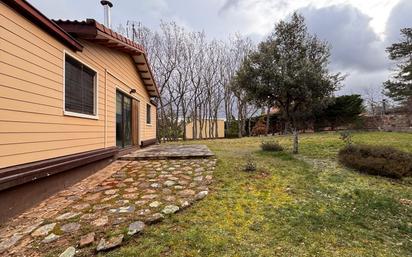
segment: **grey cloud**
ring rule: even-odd
[[[221,14],[226,11],[234,7],[237,7],[242,0],[226,0],[222,7],[219,10],[219,14]]]
[[[316,34],[320,38],[328,41],[332,47],[332,68],[337,70],[344,69],[349,69],[367,72],[382,70],[388,68],[388,63],[384,49],[384,44],[369,25],[370,18],[355,8],[349,5],[337,5],[318,9],[310,7],[305,8],[300,10],[305,16],[309,31]]]
[[[387,22],[386,27],[385,35],[386,37],[385,42],[388,47],[391,44],[400,40],[400,29],[407,27],[412,27],[412,0],[403,0],[398,3],[392,10],[389,18]]]
[[[353,71],[348,71],[349,75],[345,81],[345,85],[338,93],[339,95],[346,94],[353,94],[355,93],[363,95],[367,95],[367,90],[371,90],[375,92],[382,92],[382,82],[387,80],[389,75],[389,70],[376,71],[368,72],[363,72],[352,70]]]

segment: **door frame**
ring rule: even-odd
[[[134,97],[117,87],[116,88],[115,96],[116,108],[116,116],[117,114],[117,97],[118,93],[123,96],[121,100],[122,112],[122,122],[121,126],[122,134],[122,145],[120,146],[117,145],[117,131],[115,132],[116,142],[116,146],[121,149],[126,149],[134,147],[139,147],[140,138],[140,134],[139,132],[140,128],[139,121],[140,116],[139,112],[140,108],[140,101]],[[125,97],[129,98],[131,102],[130,103],[130,107],[131,115],[130,119],[131,129],[131,144],[126,146],[125,145],[125,131],[124,126],[125,122],[124,117],[124,99]],[[115,117],[116,127],[117,129],[117,117]]]
[[[132,109],[131,111],[132,115],[132,125],[132,146],[137,147],[141,146],[140,145],[140,121],[139,123],[140,117],[140,101],[135,98],[132,97],[131,99],[132,101],[131,105]],[[135,127],[134,125],[135,123]]]

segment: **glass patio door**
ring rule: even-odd
[[[116,145],[121,148],[124,148],[132,145],[132,102],[131,98],[122,93],[118,91],[116,93]]]

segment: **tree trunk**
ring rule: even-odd
[[[249,117],[248,122],[248,135],[250,138],[251,134],[251,117]]]
[[[215,114],[215,137],[218,138],[219,137],[218,130],[218,115],[216,111]]]
[[[241,138],[243,137],[242,133],[243,127],[242,129],[243,123],[243,113],[242,111],[243,107],[243,103],[238,98],[238,137]]]
[[[193,117],[193,122],[192,120],[193,124],[192,131],[193,139],[197,139],[198,135],[197,134],[197,113],[198,109],[197,104],[197,98],[196,95],[194,100]]]
[[[199,107],[199,117],[200,115],[199,124],[199,139],[203,139],[204,137],[203,133],[204,131],[203,132],[204,127],[205,111],[201,104]]]
[[[289,134],[290,121],[289,123],[289,121],[285,121],[284,124],[284,132],[282,133],[286,134],[284,135]]]
[[[299,153],[298,144],[299,144],[298,139],[298,131],[295,127],[293,130],[293,154],[297,154]]]
[[[270,124],[270,107],[269,105],[267,110],[266,117],[266,127],[265,136],[268,136]]]
[[[197,133],[196,129],[197,123],[197,121],[194,117],[192,123],[193,124],[192,129],[192,139],[196,139],[197,137],[196,133]]]
[[[186,130],[186,115],[184,112],[183,119],[183,140],[185,141],[187,140],[186,133],[187,133]]]

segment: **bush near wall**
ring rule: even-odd
[[[339,151],[338,157],[340,162],[346,166],[367,174],[383,176],[393,178],[412,177],[412,154],[407,153],[390,147],[360,145],[359,145],[349,145]]]
[[[269,115],[269,134],[273,134],[278,132],[283,131],[283,122],[282,122],[280,117],[280,113],[274,113]],[[263,134],[265,134],[266,130],[266,114],[264,114],[247,119],[245,123],[245,128],[246,134],[254,135],[253,134],[253,129],[261,119],[264,123],[265,129]],[[249,131],[249,119],[250,121],[250,130],[252,131]]]
[[[253,136],[257,136],[264,135],[266,134],[266,122],[264,117],[261,117],[258,121],[254,126],[251,132],[252,137]]]
[[[264,151],[272,151],[274,152],[283,151],[283,147],[276,141],[263,141],[261,144],[261,149]]]
[[[358,122],[359,116],[364,110],[362,96],[354,94],[352,95],[344,95],[334,98],[332,102],[325,108],[319,110],[315,112],[315,130],[322,130],[326,128],[331,128],[329,129],[334,130],[341,126],[346,127],[354,123]]]
[[[239,122],[237,120],[233,120],[230,122],[225,121],[225,138],[238,138],[239,136]]]

